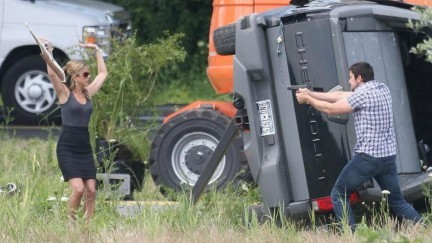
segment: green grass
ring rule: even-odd
[[[219,95],[215,93],[210,83],[207,79],[202,79],[187,83],[183,83],[179,81],[174,81],[168,84],[161,85],[154,93],[153,99],[155,104],[161,105],[166,104],[187,104],[197,100],[218,100],[223,97],[226,101],[233,101],[229,98],[225,98],[226,95],[222,94]]]
[[[253,217],[246,226],[243,222],[248,214],[248,206],[259,201],[259,191],[250,187],[248,191],[240,191],[230,187],[222,192],[214,192],[203,195],[196,205],[191,205],[190,194],[186,192],[178,197],[176,206],[155,207],[143,206],[139,212],[132,216],[121,216],[115,208],[121,202],[114,200],[104,200],[103,194],[98,195],[95,218],[86,226],[81,217],[77,224],[71,224],[67,217],[67,202],[59,200],[64,195],[69,196],[69,189],[67,184],[61,181],[55,153],[56,138],[46,140],[36,139],[23,140],[2,135],[0,142],[0,186],[11,182],[17,183],[22,193],[10,196],[0,195],[0,241],[5,242],[415,242],[426,242],[432,239],[432,231],[422,226],[403,226],[398,228],[392,220],[381,220],[382,224],[372,225],[361,224],[358,231],[353,235],[348,232],[323,231],[318,227],[304,227],[287,220],[280,227],[272,219],[262,225]],[[143,191],[134,194],[137,200],[144,201],[165,200],[151,180],[151,176],[146,175]],[[374,217],[383,217],[387,214],[378,215]],[[430,228],[430,222],[426,222]]]

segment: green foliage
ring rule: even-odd
[[[432,29],[432,8],[424,8],[416,7],[413,9],[419,13],[421,17],[421,21],[415,21],[417,22],[411,21],[409,23],[409,27],[410,27],[417,31],[428,31],[429,35],[423,42],[418,44],[416,47],[411,50],[414,54],[420,55],[425,57],[428,62],[432,62],[432,39],[430,35],[432,32],[431,27]]]
[[[137,31],[137,35],[140,42],[150,43],[163,36],[162,34],[165,30],[171,33],[185,33],[184,43],[187,53],[197,53],[199,48],[199,41],[208,42],[208,34],[212,9],[212,0],[191,0],[187,1],[181,0],[104,0],[104,2],[109,2],[121,6],[131,14],[132,24],[133,29]]]
[[[14,122],[14,118],[11,115],[11,114],[14,109],[14,108],[9,107],[5,107],[5,109],[2,109],[3,122],[2,120],[1,124],[7,126],[9,125],[7,124],[10,124],[13,120]],[[0,106],[2,106],[1,103]]]
[[[413,241],[408,240],[406,236],[397,233],[396,231],[392,230],[389,231],[385,229],[374,229],[366,227],[360,227],[357,231],[358,236],[362,239],[362,242],[372,243],[375,242],[389,242],[408,243]],[[417,241],[420,242],[422,241]]]
[[[139,45],[135,36],[130,37],[122,42],[114,41],[112,50],[106,64],[109,75],[102,88],[93,98],[94,110],[90,125],[91,133],[95,135],[94,137],[102,138],[108,141],[113,139],[119,142],[134,145],[138,139],[141,144],[146,140],[145,134],[141,133],[138,128],[131,126],[131,118],[133,117],[146,106],[152,106],[152,94],[160,71],[163,67],[184,60],[185,53],[179,42],[183,35],[177,34],[159,39],[154,43],[146,45]],[[92,70],[96,69],[94,60],[91,60]],[[141,151],[139,149],[133,152]]]
[[[419,43],[416,48],[414,48],[413,47],[412,52],[418,55],[423,55],[425,56],[427,61],[430,62],[432,62],[432,39],[430,38],[421,43]]]
[[[154,104],[164,104],[168,103],[177,104],[187,104],[199,100],[215,100],[224,99],[230,101],[232,96],[226,95],[221,96],[216,94],[207,80],[195,81],[193,85],[186,83],[184,83],[178,80],[174,80],[170,83],[159,84],[157,88],[162,92],[154,96]]]
[[[104,0],[104,2],[112,3],[121,6],[130,13],[132,21],[132,28],[136,31],[138,43],[150,43],[163,36],[164,31],[172,33],[183,33],[185,37],[181,40],[181,44],[185,49],[187,56],[184,63],[175,63],[162,69],[160,73],[160,77],[157,85],[161,84],[164,92],[155,94],[156,97],[163,96],[156,99],[160,104],[175,103],[186,103],[192,99],[178,101],[180,97],[198,97],[193,100],[200,99],[211,99],[210,95],[214,95],[211,85],[207,80],[206,69],[207,65],[208,45],[208,40],[212,7],[212,0],[193,0],[189,1],[177,0]],[[203,90],[196,91],[187,88],[181,89],[181,94],[166,87],[173,87],[172,83],[180,83],[182,87],[199,87]]]

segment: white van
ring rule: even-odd
[[[29,24],[35,33],[51,41],[54,46],[54,56],[61,66],[67,59],[81,59],[80,55],[71,51],[79,43],[97,43],[103,50],[105,55],[109,55],[111,42],[111,38],[116,37],[120,38],[129,34],[131,27],[130,16],[124,9],[118,6],[93,0],[0,0],[0,74],[1,92],[4,108],[12,109],[11,115],[18,124],[44,124],[60,121],[56,103],[56,95],[46,73],[46,66],[40,55],[40,51],[25,24]]]

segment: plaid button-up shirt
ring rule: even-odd
[[[354,148],[354,152],[367,154],[378,158],[396,155],[396,142],[393,122],[392,101],[389,89],[386,85],[375,80],[371,80],[356,88],[351,96],[346,99],[353,110],[357,142]]]

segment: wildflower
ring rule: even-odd
[[[70,199],[68,197],[64,196],[63,196],[59,199],[63,202],[66,202]]]
[[[383,190],[381,193],[385,195],[389,195],[390,193],[391,192],[387,190]]]
[[[47,199],[47,201],[55,201],[58,199],[54,196],[49,196]]]
[[[241,190],[248,191],[249,191],[249,189],[246,184],[242,183],[241,188],[243,189]]]

